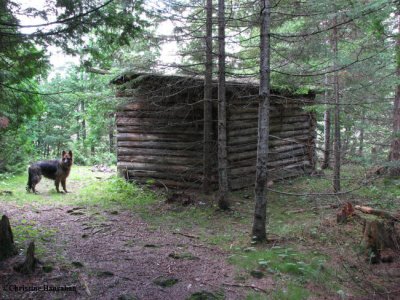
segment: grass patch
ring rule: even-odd
[[[13,231],[15,243],[20,252],[23,252],[29,242],[33,240],[35,243],[35,254],[40,258],[46,257],[46,249],[45,244],[48,243],[53,242],[58,231],[54,229],[46,229],[42,227],[38,228],[33,221],[21,220],[19,224],[13,225],[12,229]]]
[[[6,180],[0,181],[0,191],[6,190],[12,193],[9,195],[0,195],[0,200],[5,201],[12,202],[18,205],[30,204],[37,207],[44,205],[87,205],[91,206],[96,205],[105,208],[110,208],[120,204],[123,208],[132,209],[137,206],[141,206],[152,203],[156,198],[155,194],[143,187],[134,184],[128,183],[123,179],[114,175],[107,173],[92,172],[89,167],[77,166],[72,167],[71,175],[67,179],[67,188],[71,193],[65,194],[57,193],[54,186],[54,181],[43,178],[37,187],[39,195],[26,192],[27,178],[27,174],[23,174],[15,176],[11,176]]]
[[[249,273],[255,269],[264,270],[269,273],[278,276],[287,274],[296,276],[299,281],[304,283],[309,281],[316,282],[324,282],[330,276],[325,266],[327,259],[324,255],[316,252],[303,252],[295,251],[291,248],[281,247],[277,246],[269,249],[251,249],[247,248],[247,252],[240,251],[231,256],[229,260],[231,263],[248,272]]]
[[[131,183],[126,182],[124,179],[116,176],[112,176],[100,184],[96,183],[93,183],[85,187],[80,191],[78,205],[98,205],[106,209],[114,208],[118,205],[126,209],[133,209],[142,206],[152,204],[156,199],[156,195],[144,187]]]

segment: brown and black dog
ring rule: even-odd
[[[39,161],[31,165],[28,170],[28,178],[27,191],[37,193],[35,187],[40,181],[43,176],[47,178],[55,181],[55,186],[58,193],[60,193],[59,188],[60,181],[61,182],[64,192],[67,193],[66,186],[66,179],[69,175],[73,161],[72,151],[67,152],[63,150],[62,154],[62,158],[59,160]]]

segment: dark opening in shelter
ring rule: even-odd
[[[200,188],[202,183],[203,149],[203,92],[204,80],[197,77],[131,73],[127,73],[117,77],[111,82],[117,86],[117,96],[122,104],[117,114],[117,164],[119,173],[129,179],[144,183],[150,179],[156,183],[170,187]],[[276,180],[311,172],[315,166],[315,114],[304,109],[314,102],[314,95],[294,95],[284,92],[272,91],[270,117],[269,179]],[[227,135],[229,174],[229,185],[232,190],[252,186],[255,180],[256,164],[258,112],[258,84],[235,81],[227,81],[228,108],[227,113]],[[213,182],[217,185],[217,147],[216,143],[217,131],[217,84],[213,90],[214,105],[213,110],[215,150],[210,158],[215,166]]]

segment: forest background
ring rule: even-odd
[[[145,72],[173,73],[203,76],[205,71],[206,50],[206,15],[204,1],[165,1],[161,3],[150,1],[47,1],[43,6],[31,7],[12,1],[1,1],[0,30],[0,132],[0,171],[1,175],[23,171],[29,161],[57,157],[64,148],[75,152],[75,164],[116,164],[115,129],[115,112],[118,105],[110,81],[114,76],[128,69]],[[339,112],[338,125],[342,138],[340,151],[342,163],[355,162],[365,165],[383,163],[388,164],[390,145],[397,136],[394,127],[394,101],[399,80],[398,71],[400,63],[399,40],[399,5],[397,1],[287,1],[271,2],[271,82],[273,87],[301,94],[312,90],[317,91],[317,104],[311,108],[317,113],[318,153],[323,167],[332,164],[334,129],[330,124],[334,108]],[[259,72],[259,60],[260,10],[258,2],[246,1],[230,1],[225,3],[226,47],[226,73],[227,78],[257,79]],[[72,55],[77,62],[61,72],[54,71],[49,61],[50,50],[55,48],[63,50],[65,57],[58,56],[59,61]],[[213,3],[213,63],[217,66],[217,8]],[[159,28],[172,26],[174,31],[167,33]],[[165,51],[176,51],[168,60]],[[216,79],[218,68],[214,67],[213,72]]]

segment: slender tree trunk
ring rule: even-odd
[[[351,126],[346,126],[345,124],[344,129],[345,127],[344,141],[341,146],[341,162],[345,161],[347,157],[349,150],[350,146],[351,134]]]
[[[115,152],[114,147],[114,118],[115,120],[114,114],[111,114],[109,128],[109,151],[110,153],[114,153]]]
[[[219,53],[218,62],[219,66],[218,77],[218,164],[219,186],[219,195],[218,204],[219,208],[226,210],[229,209],[230,205],[228,198],[228,179],[227,156],[227,144],[226,121],[226,97],[225,74],[225,4],[224,0],[218,0],[218,31]]]
[[[393,122],[393,136],[391,144],[389,158],[391,162],[396,163],[396,165],[391,166],[390,171],[390,175],[395,176],[400,176],[400,167],[399,163],[400,157],[400,84],[397,84],[396,92],[394,101]],[[399,32],[397,33],[396,46],[396,71],[397,79],[400,80],[400,5],[398,2],[397,7],[397,20],[398,24],[397,25]]]
[[[79,115],[80,107],[80,103],[78,103],[77,108],[77,114],[76,118],[77,126],[77,141],[80,141],[81,137],[80,135],[81,131],[81,125],[79,121]]]
[[[339,85],[338,64],[338,28],[336,27],[337,23],[337,16],[334,20],[333,39],[334,67],[335,72],[334,73],[334,101],[335,105],[334,116],[334,159],[333,182],[333,189],[335,193],[339,192],[341,189],[340,175],[341,161],[341,147],[340,124],[340,104]]]
[[[87,134],[86,132],[86,128],[85,111],[85,104],[84,100],[81,100],[81,104],[82,120],[82,124],[81,122],[82,130],[82,136],[83,142],[85,142]]]
[[[331,142],[331,110],[329,105],[328,107],[324,113],[324,154],[323,161],[321,167],[322,169],[326,169],[329,168],[330,164]],[[329,94],[328,90],[329,86],[329,78],[327,74],[325,76],[325,90],[324,97],[325,103],[329,103]]]
[[[210,191],[210,185],[212,173],[212,155],[213,135],[212,112],[212,72],[213,68],[212,59],[212,0],[206,0],[206,32],[205,45],[206,59],[205,66],[204,101],[204,113],[203,156],[203,192],[208,194]]]
[[[366,113],[364,108],[362,109],[361,124],[360,128],[359,143],[358,154],[360,157],[363,156],[364,139],[365,115]]]
[[[266,232],[267,218],[267,193],[266,189],[267,177],[268,148],[269,140],[269,117],[270,95],[270,0],[260,0],[261,17],[260,32],[260,76],[259,99],[258,124],[258,138],[255,187],[255,204],[254,219],[252,231],[253,239],[259,241],[266,240],[267,236]]]

